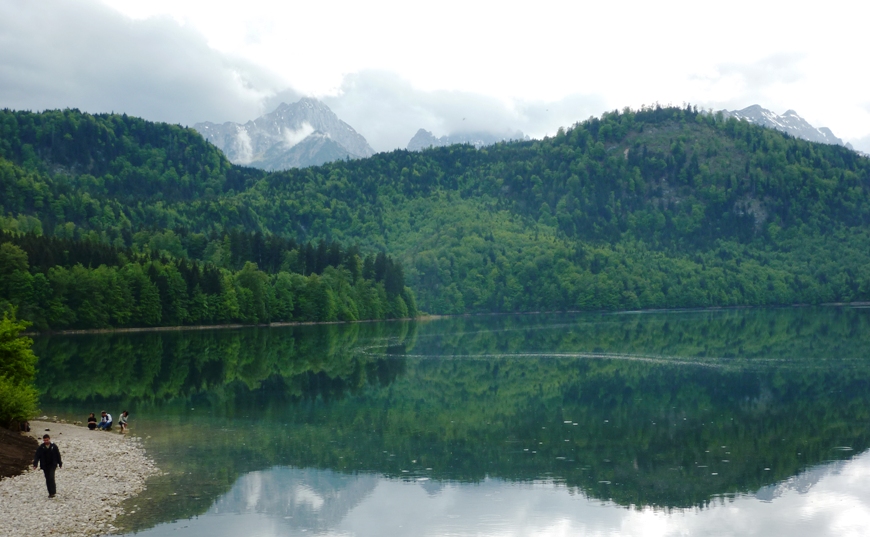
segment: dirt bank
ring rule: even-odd
[[[18,432],[0,428],[0,479],[19,475],[27,470],[31,463],[36,449],[38,446],[38,441],[31,436],[27,436]]]

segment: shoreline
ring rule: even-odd
[[[44,420],[31,420],[31,432],[23,434],[39,439],[47,432],[60,449],[63,465],[56,473],[57,495],[53,498],[48,497],[43,472],[29,467],[21,475],[0,479],[0,518],[3,522],[5,536],[13,537],[34,535],[55,534],[78,537],[115,534],[121,530],[112,524],[116,517],[125,513],[120,503],[144,491],[147,478],[159,473],[154,461],[146,455],[140,438],[130,435],[121,435],[115,430],[108,432],[92,431],[83,426]]]
[[[132,327],[89,329],[80,329],[36,331],[26,331],[21,334],[30,337],[39,337],[59,335],[77,335],[127,333],[219,330],[237,329],[259,327],[264,328],[298,326],[409,321],[427,322],[447,318],[454,318],[488,316],[594,313],[649,313],[678,311],[682,312],[742,309],[771,308],[832,307],[870,307],[870,301],[856,301],[854,302],[829,302],[817,304],[802,303],[771,305],[742,305],[677,308],[662,308],[611,310],[575,310],[553,311],[497,312],[485,312],[454,314],[426,314],[415,317],[388,319],[368,319],[353,321],[298,321],[249,324],[185,325],[146,327]]]
[[[21,334],[30,337],[61,335],[77,335],[123,333],[135,333],[181,331],[192,331],[215,330],[234,329],[258,327],[266,328],[275,327],[319,325],[366,323],[406,321],[419,321],[424,322],[438,319],[446,316],[440,315],[424,315],[416,317],[387,319],[369,319],[353,321],[322,321],[276,322],[272,323],[250,324],[187,325],[148,327],[132,327],[89,329],[75,329],[51,331],[26,331]]]

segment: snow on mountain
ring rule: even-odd
[[[815,128],[793,110],[786,111],[783,115],[779,115],[756,104],[740,110],[730,111],[725,110],[721,111],[725,117],[731,117],[761,126],[775,129],[789,134],[795,137],[814,142],[836,145],[846,145],[841,139],[835,136],[831,130],[825,127]]]
[[[198,123],[193,127],[213,144],[222,150],[231,162],[269,170],[275,170],[318,165],[335,160],[363,158],[373,155],[374,151],[365,139],[349,125],[341,120],[322,102],[311,98],[304,98],[293,104],[282,103],[275,111],[243,124],[228,122],[219,125],[211,122]]]

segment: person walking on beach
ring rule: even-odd
[[[56,493],[55,470],[62,467],[61,454],[56,444],[52,443],[48,434],[43,435],[43,444],[38,447],[35,454],[33,464],[34,469],[40,466],[44,473],[46,484],[50,498],[55,497]]]
[[[101,420],[98,426],[99,429],[104,430],[109,430],[111,427],[113,422],[111,414],[109,414],[105,411],[101,411]]]

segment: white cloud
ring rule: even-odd
[[[262,100],[286,84],[279,77],[246,60],[234,58],[211,49],[202,35],[166,17],[134,21],[110,9],[91,2],[68,2],[49,0],[43,2],[5,2],[0,5],[0,51],[0,106],[18,109],[78,108],[92,113],[118,111],[155,120],[189,124],[199,121],[247,120],[262,113]]]
[[[865,153],[870,154],[870,135],[859,138],[855,138],[844,140],[852,144],[855,149],[861,151]]]
[[[239,127],[238,134],[234,141],[235,146],[233,152],[236,156],[236,162],[240,164],[250,164],[253,160],[254,157],[252,145],[252,141],[248,132],[244,127]]]
[[[439,90],[423,90],[416,88],[408,81],[391,72],[377,71],[365,71],[346,76],[337,95],[321,97],[325,103],[341,118],[363,135],[376,150],[381,151],[406,147],[408,142],[418,129],[423,128],[432,132],[437,136],[454,133],[483,131],[498,134],[512,134],[519,130],[528,135],[536,137],[555,133],[560,126],[568,126],[591,115],[598,115],[605,110],[605,100],[597,95],[571,95],[554,102],[498,98],[470,92]]]
[[[302,123],[299,129],[294,130],[290,129],[285,129],[283,133],[285,144],[288,149],[293,147],[314,132],[314,128],[307,121]]]

